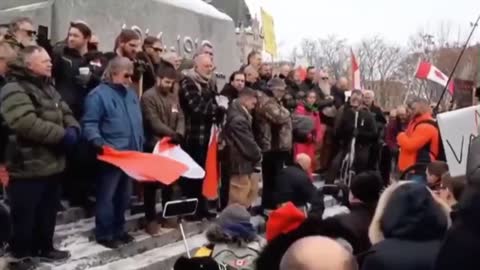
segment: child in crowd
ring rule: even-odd
[[[428,165],[426,171],[427,181],[427,185],[433,190],[437,190],[440,185],[441,185],[442,175],[448,172],[449,170],[447,163],[442,161],[434,161]]]
[[[466,181],[465,177],[452,177],[448,172],[442,175],[440,187],[435,191],[441,199],[451,207],[453,212],[456,210],[457,204],[460,199],[462,195],[466,185]]]

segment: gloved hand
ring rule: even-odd
[[[102,139],[94,139],[92,143],[92,148],[94,151],[96,155],[103,155],[103,148],[104,144]]]
[[[65,134],[62,140],[62,144],[67,147],[71,147],[77,144],[79,139],[79,132],[78,128],[74,127],[69,127],[65,129]]]
[[[216,111],[216,115],[215,116],[216,122],[217,124],[221,124],[223,121],[225,115],[227,111],[227,109],[221,106],[219,106]]]
[[[90,81],[91,77],[92,77],[92,73],[88,73],[90,74],[81,74],[76,76],[75,79],[78,85],[85,86],[83,87],[87,86]]]
[[[183,136],[181,134],[177,133],[171,137],[170,142],[171,143],[177,145],[178,145],[182,144],[183,140]]]

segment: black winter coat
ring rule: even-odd
[[[329,236],[331,237],[342,238],[349,242],[353,249],[354,254],[358,254],[366,251],[372,246],[368,237],[368,230],[375,211],[375,206],[371,206],[363,203],[356,203],[349,206],[350,213],[335,216],[327,219],[325,222],[332,230]]]
[[[228,98],[229,102],[230,103],[237,98],[238,98],[239,94],[238,90],[235,88],[229,83],[225,84],[225,85],[220,93],[220,95],[226,96]]]
[[[369,229],[369,237],[373,245],[371,249],[358,259],[362,262],[362,270],[433,270],[435,260],[448,227],[449,221],[449,208],[434,197],[424,184],[412,182],[401,182],[390,186],[383,192],[378,204],[375,214]]]
[[[63,49],[56,51],[60,54],[53,54],[53,68],[52,72],[55,83],[55,87],[63,99],[71,109],[76,119],[80,119],[83,112],[83,106],[85,98],[91,88],[90,88],[88,83],[84,84],[78,80],[79,72],[79,67],[88,67],[88,63],[80,53],[76,50],[71,49],[67,47],[63,47]]]
[[[290,201],[295,205],[300,207],[304,206],[308,203],[310,203],[314,196],[316,191],[316,189],[307,173],[300,165],[296,164],[283,169],[279,174],[276,179],[275,196],[274,194],[276,205],[279,205]]]
[[[226,124],[223,131],[223,136],[226,142],[226,164],[230,168],[229,172],[233,175],[248,175],[255,172],[255,168],[260,162],[262,157],[260,148],[255,141],[252,126],[252,116],[240,104],[238,101],[233,101],[228,110]]]

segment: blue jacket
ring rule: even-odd
[[[129,150],[142,151],[144,142],[144,131],[141,111],[138,98],[134,91],[128,89],[123,86],[106,83],[102,83],[89,93],[85,100],[84,115],[82,119],[83,135],[88,141],[96,145],[108,145],[118,150]]]

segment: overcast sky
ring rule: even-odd
[[[441,21],[451,25],[452,37],[457,37],[460,25],[462,29],[461,38],[465,40],[470,30],[470,25],[480,14],[480,0],[388,0],[337,0],[333,1],[319,0],[246,0],[252,10],[258,10],[261,4],[274,18],[277,43],[282,54],[288,54],[295,45],[304,37],[318,38],[334,34],[347,39],[352,43],[357,42],[363,38],[377,34],[383,35],[388,41],[397,43],[401,45],[406,45],[409,36],[421,29],[425,29],[433,35],[437,34]],[[473,40],[475,42],[480,41],[480,29],[477,28]]]

